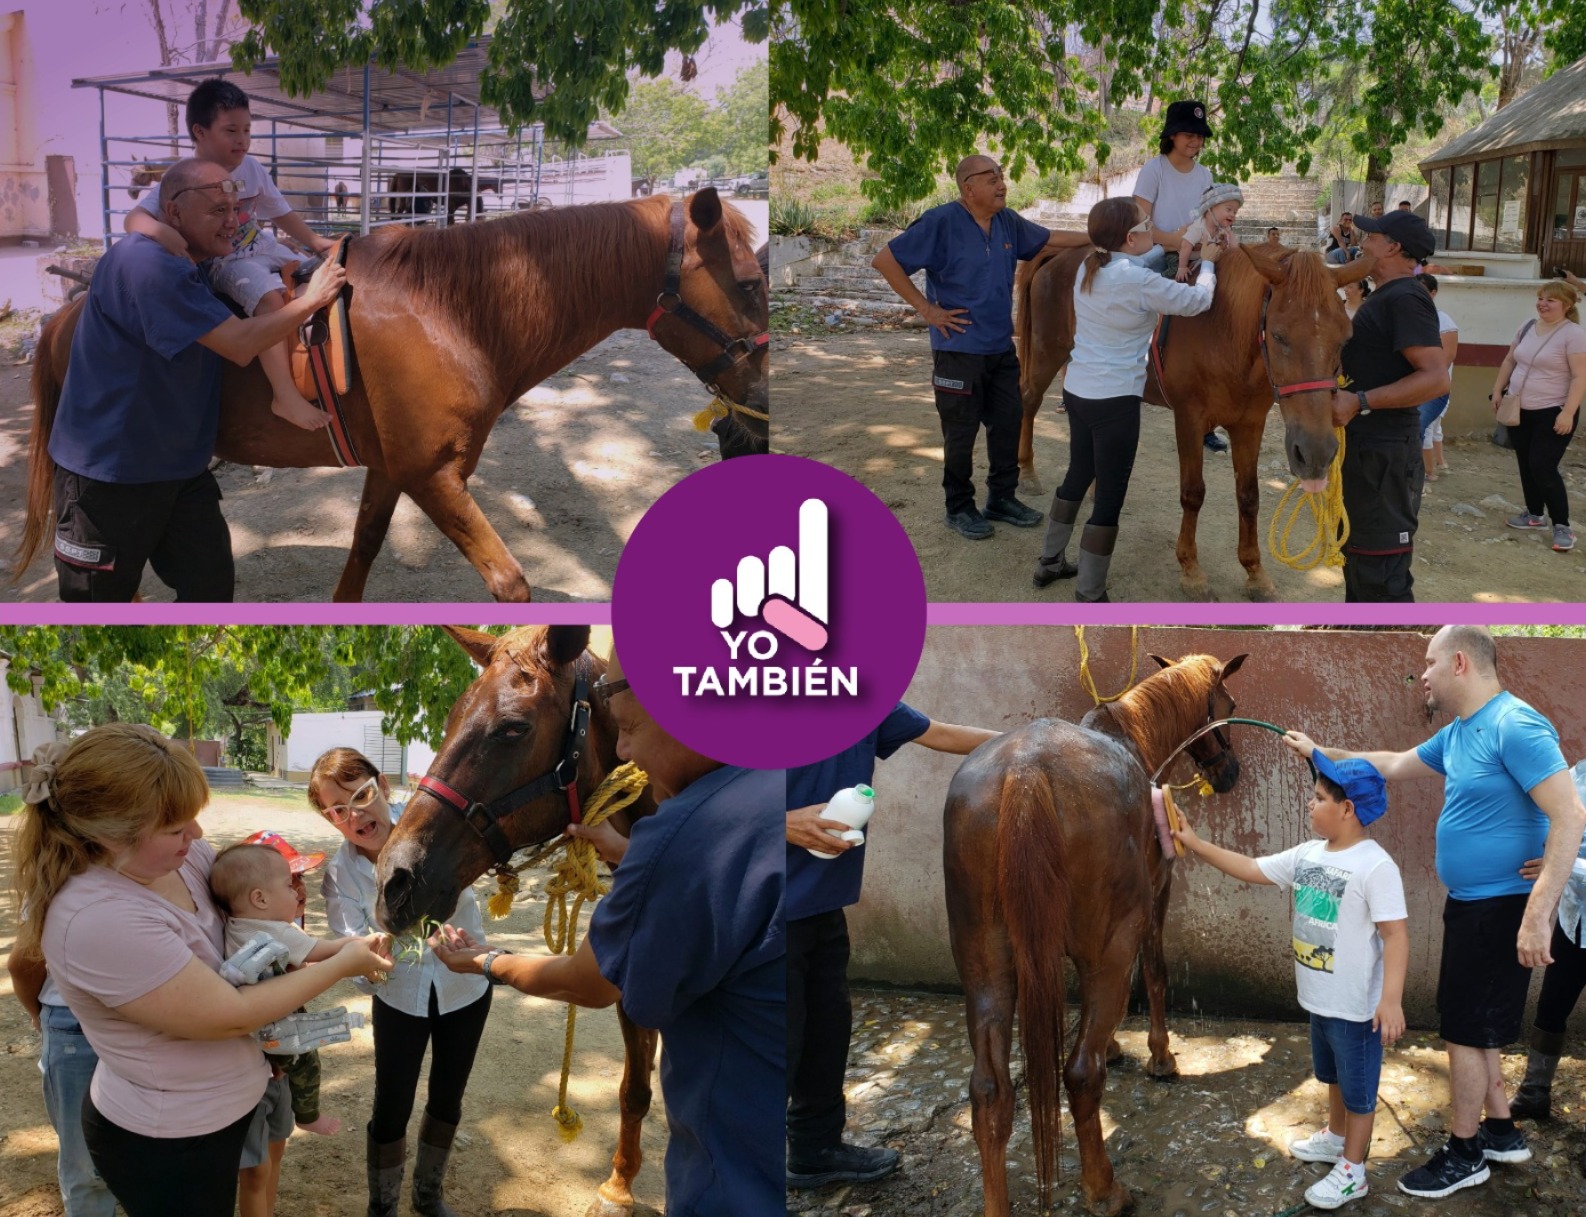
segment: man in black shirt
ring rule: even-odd
[[[1425,220],[1411,212],[1397,210],[1386,215],[1356,218],[1364,253],[1376,259],[1372,276],[1377,289],[1365,300],[1353,318],[1353,335],[1341,351],[1345,388],[1337,398],[1335,418],[1347,426],[1342,478],[1343,497],[1350,524],[1344,567],[1346,602],[1413,602],[1412,547],[1425,475],[1419,456],[1418,406],[1449,391],[1450,379],[1441,346],[1436,309],[1428,293],[1414,280],[1416,266],[1435,251],[1435,240]]]

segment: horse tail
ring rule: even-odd
[[[31,384],[34,412],[30,436],[25,521],[20,542],[13,559],[10,585],[19,582],[44,541],[52,517],[54,466],[48,451],[48,443],[59,404],[71,345],[69,339],[86,293],[47,321],[41,329],[35,352]],[[68,340],[60,341],[64,329]]]
[[[1061,1073],[1065,1052],[1066,981],[1065,964],[1071,893],[1063,856],[1058,809],[1047,771],[1028,762],[1016,767],[1003,780],[997,830],[998,880],[1015,960],[1019,1030],[1024,1051],[1040,1207],[1047,1208],[1061,1148]]]

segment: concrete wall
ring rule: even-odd
[[[13,692],[5,685],[9,660],[0,655],[0,793],[21,787],[35,749],[42,744],[56,740],[58,733],[56,723],[45,712],[36,692],[21,695]]]
[[[50,231],[50,213],[45,163],[36,133],[34,65],[24,14],[20,10],[0,15],[0,239],[46,236]]]
[[[1226,659],[1245,651],[1252,656],[1228,684],[1242,715],[1304,730],[1327,745],[1400,750],[1416,746],[1449,720],[1445,714],[1428,719],[1419,685],[1427,639],[1420,635],[1141,627],[1140,678],[1154,670],[1148,651],[1175,658],[1203,651]],[[958,760],[911,745],[878,767],[863,899],[850,913],[853,942],[852,977],[904,985],[958,987],[948,942],[940,853],[942,806]],[[1271,888],[1248,888],[1197,862],[1178,864],[1166,933],[1173,1007],[1251,1016],[1293,1016],[1294,988],[1287,899]],[[935,627],[905,700],[936,719],[1008,730],[1041,715],[1077,721],[1093,704],[1080,687],[1078,645],[1070,627]],[[1206,838],[1247,853],[1274,853],[1310,838],[1305,806],[1311,789],[1308,769],[1269,732],[1240,726],[1231,730],[1243,771],[1235,791],[1206,800],[1185,791],[1180,805]],[[1443,783],[1434,779],[1392,786],[1388,813],[1372,832],[1401,866],[1408,901],[1411,956],[1406,1006],[1413,1024],[1433,1025],[1443,892],[1433,869],[1434,834]],[[1586,640],[1500,639],[1500,669],[1510,689],[1553,719],[1571,764],[1586,754]],[[1095,683],[1104,695],[1121,690],[1130,670],[1130,630],[1126,627],[1089,627],[1086,636]],[[1166,780],[1183,782],[1190,774],[1188,758],[1176,762]],[[1586,1029],[1586,1008],[1575,1023]]]
[[[300,712],[293,714],[291,733],[283,740],[272,725],[269,735],[271,769],[281,779],[293,781],[306,781],[314,763],[321,754],[334,747],[353,747],[375,760],[396,783],[406,786],[409,774],[423,775],[434,761],[434,751],[421,741],[415,741],[403,747],[390,738],[381,736],[380,727],[383,715],[380,711]]]

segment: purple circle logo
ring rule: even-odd
[[[704,755],[747,768],[785,768],[824,760],[860,740],[890,712],[911,681],[923,647],[927,611],[924,581],[914,550],[893,514],[867,488],[829,466],[800,457],[769,455],[740,458],[702,469],[669,489],[642,518],[623,551],[614,580],[611,622],[625,675],[645,708],[672,736]]]

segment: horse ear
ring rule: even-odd
[[[702,232],[713,229],[721,222],[723,214],[721,201],[715,187],[706,187],[690,197],[688,204],[689,215],[698,230]]]
[[[1286,282],[1288,275],[1288,257],[1276,262],[1263,253],[1259,253],[1246,244],[1238,247],[1244,251],[1257,272],[1273,286],[1279,286]]]
[[[590,626],[555,625],[549,627],[546,633],[544,651],[551,664],[560,667],[572,664],[588,647],[590,636]]]
[[[499,640],[497,636],[464,627],[442,625],[442,629],[465,650],[478,666],[482,668],[488,667],[493,651]]]
[[[1248,657],[1248,653],[1236,656],[1222,665],[1219,680],[1224,681],[1238,671]]]
[[[1149,653],[1149,657],[1157,663],[1161,669],[1166,669],[1173,666],[1174,661],[1153,653]]]

